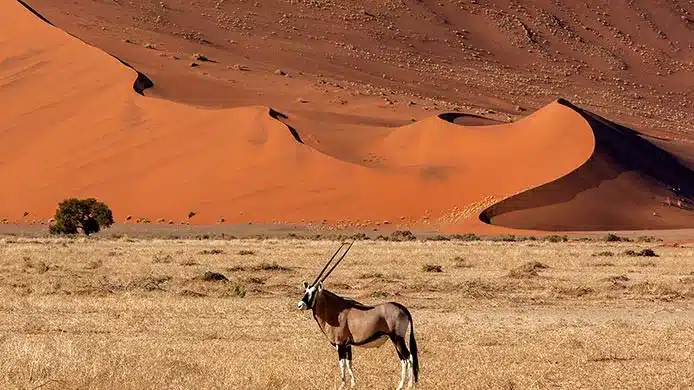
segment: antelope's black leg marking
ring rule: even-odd
[[[405,338],[397,335],[391,335],[389,336],[395,347],[397,353],[401,363],[401,379],[398,385],[397,389],[400,390],[402,389],[404,384],[407,370],[409,364],[409,360],[411,355],[409,350],[406,345]]]
[[[351,383],[351,387],[355,387],[355,381],[354,374],[352,370],[352,345],[336,345],[337,350],[340,364],[341,372],[341,376],[342,384],[346,383],[345,382],[345,367],[350,376]]]
[[[410,356],[410,352],[406,345],[405,338],[400,336],[395,335],[389,337],[395,346],[396,351],[400,360],[408,360]]]
[[[347,345],[337,345],[336,347],[337,349],[339,360],[346,360],[348,359],[348,355],[351,356],[351,346]]]

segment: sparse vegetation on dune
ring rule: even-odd
[[[301,279],[312,279],[338,244],[330,240],[301,241],[269,238],[262,240],[173,240],[0,237],[0,328],[4,329],[0,341],[0,388],[70,389],[74,388],[117,389],[169,388],[198,389],[337,388],[336,352],[323,339],[310,315],[295,310]],[[644,269],[634,263],[652,260],[622,255],[627,248],[620,242],[571,242],[544,240],[529,242],[452,241],[358,242],[327,281],[325,287],[368,304],[390,299],[408,305],[414,317],[422,369],[418,389],[503,388],[678,388],[694,386],[694,369],[689,358],[694,342],[694,272],[691,264],[694,248],[655,246],[659,257]],[[389,389],[396,386],[400,367],[390,348],[355,350],[354,368],[360,388]],[[313,361],[312,370],[303,369],[306,360]],[[241,251],[251,251],[257,256],[240,256]],[[220,251],[215,255],[201,254],[212,249]],[[602,252],[614,254],[607,257],[593,257]],[[609,260],[609,266],[596,266],[603,260]]]

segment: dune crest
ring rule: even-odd
[[[564,100],[558,102],[574,110],[586,120],[594,134],[596,147],[594,152],[586,163],[560,179],[516,195],[502,201],[485,210],[479,217],[485,222],[506,227],[520,229],[561,231],[618,229],[622,230],[657,229],[691,228],[694,224],[694,173],[673,156],[630,129],[612,122],[590,112],[581,109]]]
[[[563,101],[554,102],[514,123],[473,126],[457,124],[454,116],[435,116],[407,125],[391,128],[374,125],[360,129],[369,140],[357,139],[350,146],[352,153],[323,138],[325,123],[293,122],[288,116],[262,105],[224,109],[205,109],[141,95],[151,80],[121,61],[39,20],[17,2],[0,4],[0,12],[11,17],[0,28],[0,50],[8,56],[0,65],[0,95],[6,103],[0,109],[0,177],[4,190],[0,194],[0,219],[21,221],[25,211],[34,219],[50,219],[58,202],[69,196],[95,196],[110,205],[118,222],[128,217],[180,222],[193,210],[195,223],[212,223],[223,218],[227,223],[258,222],[323,222],[364,227],[384,223],[406,226],[464,230],[490,229],[482,220],[495,225],[536,229],[547,226],[547,217],[526,205],[546,205],[531,195],[553,186],[566,187],[563,183],[587,170],[590,177],[602,178],[599,167],[623,157],[604,145],[619,145],[621,135],[607,142],[594,124],[597,119]],[[583,215],[601,202],[562,208],[565,219],[561,227],[584,226]],[[625,208],[613,218],[604,218],[601,226],[610,228],[637,223],[655,223],[650,218],[632,219]],[[643,186],[643,191],[657,191],[655,185]],[[363,162],[363,155],[378,163]],[[624,193],[617,186],[613,193]]]

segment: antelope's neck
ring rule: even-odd
[[[332,294],[322,291],[318,292],[312,309],[314,318],[325,335],[330,339],[332,335],[328,328],[334,328],[339,327],[339,316],[344,307],[344,303],[342,299]]]

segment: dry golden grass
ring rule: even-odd
[[[337,354],[322,335],[310,314],[296,309],[301,279],[310,280],[337,246],[337,242],[285,240],[179,241],[147,240],[24,239],[8,238],[0,240],[0,389],[331,389],[338,385]],[[646,244],[633,243],[459,242],[365,242],[357,242],[348,256],[325,283],[327,288],[370,304],[392,299],[409,306],[414,317],[421,362],[420,389],[497,389],[582,388],[681,389],[694,387],[694,314],[694,248],[667,248],[648,243],[660,257],[641,258],[622,255],[627,249],[642,250]],[[354,365],[358,388],[394,389],[399,377],[399,363],[390,343],[378,349],[355,349]],[[224,274],[230,281],[204,280],[206,270]],[[440,266],[443,272],[425,272],[426,264]],[[601,258],[593,253],[611,251],[615,255]]]

